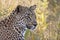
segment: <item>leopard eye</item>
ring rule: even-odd
[[[27,17],[27,20],[31,21],[31,18],[29,17]]]
[[[28,17],[29,15],[30,14],[25,14],[25,17]]]

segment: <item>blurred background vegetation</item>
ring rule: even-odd
[[[36,17],[36,19],[38,24],[36,28],[33,32],[29,30],[27,30],[25,36],[25,40],[60,40],[60,0],[0,0],[0,20],[4,20],[4,18],[8,17],[12,11],[13,10],[15,9],[17,5],[27,6],[28,7],[32,5],[37,5],[37,7],[35,11],[37,19]]]

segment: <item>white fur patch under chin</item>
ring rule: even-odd
[[[23,37],[21,38],[26,39],[24,38],[26,31],[26,29],[21,32],[21,33]]]
[[[24,36],[25,36],[26,30],[24,31],[23,31],[20,33]]]

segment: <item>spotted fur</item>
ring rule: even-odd
[[[11,16],[7,16],[9,17],[4,19],[5,20],[0,21],[0,40],[24,40],[24,36],[26,29],[31,29],[31,30],[35,29],[35,28],[37,24],[36,20],[36,16],[34,12],[34,11],[36,7],[36,5],[29,7],[24,7],[20,5],[18,5],[14,11],[9,15]]]

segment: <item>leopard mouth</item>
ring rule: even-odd
[[[31,30],[33,30],[37,27],[33,25],[31,26],[26,25],[27,28]]]
[[[31,30],[34,30],[36,27],[37,26],[32,26]]]

